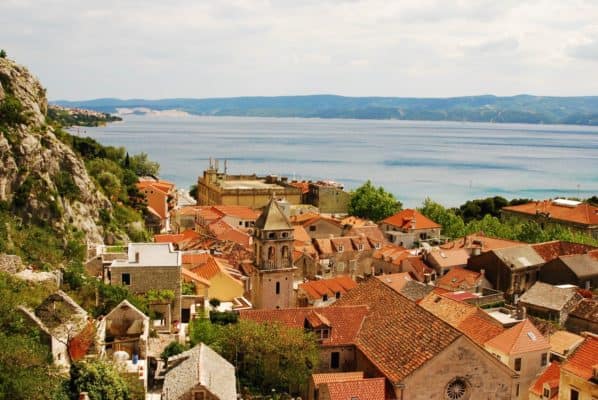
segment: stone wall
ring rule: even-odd
[[[14,274],[24,269],[24,266],[20,257],[16,255],[0,254],[0,271],[9,273]]]
[[[460,379],[467,383],[467,395],[462,400],[479,400],[483,399],[506,400],[514,398],[515,387],[513,373],[504,365],[468,339],[462,336],[453,343],[441,353],[414,372],[403,381],[404,389],[397,388],[395,394],[396,398],[415,400],[445,399],[447,387],[454,379]]]
[[[180,301],[181,295],[181,267],[158,267],[120,266],[118,267],[112,266],[110,281],[112,285],[123,285],[122,276],[125,272],[130,274],[130,284],[128,287],[131,292],[139,294],[144,294],[153,289],[161,290],[164,289],[174,291],[175,296],[172,309],[172,319],[181,321],[181,305]]]

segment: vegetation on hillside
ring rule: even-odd
[[[402,203],[396,199],[392,193],[388,192],[382,187],[375,187],[369,180],[351,193],[348,212],[352,215],[378,222],[394,214],[402,209]]]
[[[109,122],[122,121],[122,118],[107,113],[95,112],[90,112],[86,110],[69,109],[65,109],[61,107],[51,106],[48,109],[48,118],[58,123],[64,127],[78,126],[95,127],[104,125]]]
[[[428,198],[418,210],[425,216],[442,225],[442,235],[452,239],[478,232],[482,232],[488,236],[531,243],[543,242],[553,240],[561,240],[598,246],[598,240],[588,235],[572,231],[560,225],[549,225],[544,229],[535,221],[522,222],[511,219],[503,221],[491,213],[486,214],[480,219],[471,219],[466,223],[463,217],[459,214],[462,210],[448,209]]]

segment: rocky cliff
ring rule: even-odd
[[[45,90],[34,76],[25,68],[6,58],[0,58],[0,201],[25,222],[32,222],[48,224],[57,231],[76,230],[84,232],[88,242],[99,243],[103,241],[102,227],[98,223],[100,209],[111,209],[111,203],[98,189],[87,173],[84,163],[69,147],[57,138],[53,129],[46,124],[47,102]]]

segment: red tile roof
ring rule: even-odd
[[[189,269],[193,272],[204,279],[209,280],[222,271],[221,267],[218,263],[212,255],[206,258],[204,263],[199,265],[195,265]]]
[[[182,233],[176,234],[158,234],[154,235],[154,242],[159,243],[171,243],[176,244],[182,241],[200,237],[197,232],[191,230],[187,230]]]
[[[192,265],[198,265],[206,263],[207,261],[211,256],[209,253],[183,253],[182,256],[182,262],[183,264]]]
[[[565,363],[563,364],[562,369],[575,375],[585,380],[589,380],[593,375],[592,368],[598,365],[598,338],[590,335],[584,341],[573,353]]]
[[[433,292],[422,299],[419,303],[420,306],[448,323],[462,332],[478,344],[482,344],[502,333],[505,329],[482,310],[475,306],[470,304],[461,302],[447,297],[450,293],[440,295]]]
[[[516,213],[520,213],[530,215],[534,215],[541,213],[548,214],[549,218],[562,221],[584,225],[598,225],[598,207],[586,203],[582,203],[574,207],[570,207],[556,204],[551,200],[532,202],[520,205],[503,207],[502,210]]]
[[[305,213],[291,216],[290,219],[293,224],[303,224],[304,222],[314,218],[316,218],[320,216],[320,214],[316,212],[307,212]]]
[[[365,374],[361,371],[358,372],[354,372],[332,373],[324,373],[312,374],[311,378],[315,386],[325,383],[336,382],[343,382],[355,380],[362,380]]]
[[[401,262],[412,254],[406,249],[400,246],[392,244],[388,244],[374,252],[373,257],[375,259],[383,260],[383,261],[397,265],[401,265]]]
[[[547,262],[551,261],[561,256],[580,254],[585,254],[597,248],[587,245],[562,241],[553,241],[531,245],[534,250]]]
[[[300,189],[302,194],[308,193],[309,191],[309,182],[305,181],[292,181],[288,184],[290,185],[299,189]]]
[[[369,379],[365,379],[352,381],[338,382],[332,382],[326,384],[330,400],[385,400],[385,378],[371,378]],[[323,389],[324,392],[327,389]]]
[[[559,387],[560,373],[560,366],[557,362],[552,362],[546,370],[539,376],[535,382],[530,388],[530,392],[535,394],[540,397],[543,395],[543,387],[546,382],[552,390]],[[553,396],[549,399],[554,399],[558,398],[558,390],[553,392]]]
[[[380,222],[397,227],[403,230],[409,230],[430,229],[441,228],[441,226],[428,218],[416,210],[412,209],[405,209],[392,216],[385,219]]]
[[[185,268],[182,268],[181,271],[183,279],[186,282],[191,281],[198,282],[204,285],[209,287],[211,285],[209,281],[193,272]]]
[[[322,298],[325,294],[330,298],[334,297],[338,293],[343,295],[357,286],[357,283],[347,276],[341,276],[333,278],[306,282],[299,285],[299,289],[305,292],[311,300],[316,300]]]
[[[237,205],[213,205],[212,209],[223,216],[227,215],[244,220],[256,220],[261,213],[249,207]]]
[[[365,305],[369,306],[369,312],[357,336],[356,342],[359,349],[389,380],[399,381],[408,376],[417,369],[433,358],[462,335],[461,333],[430,313],[426,311],[379,280],[370,278],[348,293],[328,308],[334,309],[346,306]]]
[[[407,264],[413,269],[413,274],[417,279],[418,281],[423,282],[425,281],[425,274],[430,274],[435,271],[424,263],[421,257],[417,256],[410,256],[401,261]]]
[[[331,328],[329,338],[322,340],[321,344],[324,346],[329,346],[350,345],[355,343],[357,335],[368,312],[368,307],[364,305],[352,305],[342,307],[298,308],[294,308],[275,310],[248,310],[240,311],[240,319],[252,320],[261,323],[269,323],[277,321],[291,327],[303,329],[306,318],[315,311],[328,320]]]
[[[473,248],[480,248],[483,252],[492,250],[518,246],[524,244],[523,242],[514,241],[487,236],[482,232],[477,232],[444,244],[440,246],[443,249],[455,249],[464,248],[468,249]]]
[[[379,275],[375,277],[380,280],[394,290],[400,293],[403,288],[407,283],[407,282],[413,280],[408,272],[403,272],[399,273]]]
[[[469,290],[475,288],[482,275],[478,272],[456,267],[451,269],[443,276],[437,280],[436,285],[453,291],[462,290]]]
[[[508,329],[501,334],[490,340],[486,344],[486,346],[499,351],[505,354],[512,355],[536,351],[546,350],[550,350],[550,343],[530,321],[527,319]]]
[[[492,339],[502,333],[505,329],[499,323],[487,315],[484,311],[478,310],[476,313],[464,319],[464,320],[456,327],[475,342],[481,345]]]

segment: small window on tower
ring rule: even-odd
[[[276,282],[276,293],[277,295],[280,294],[280,282]]]

